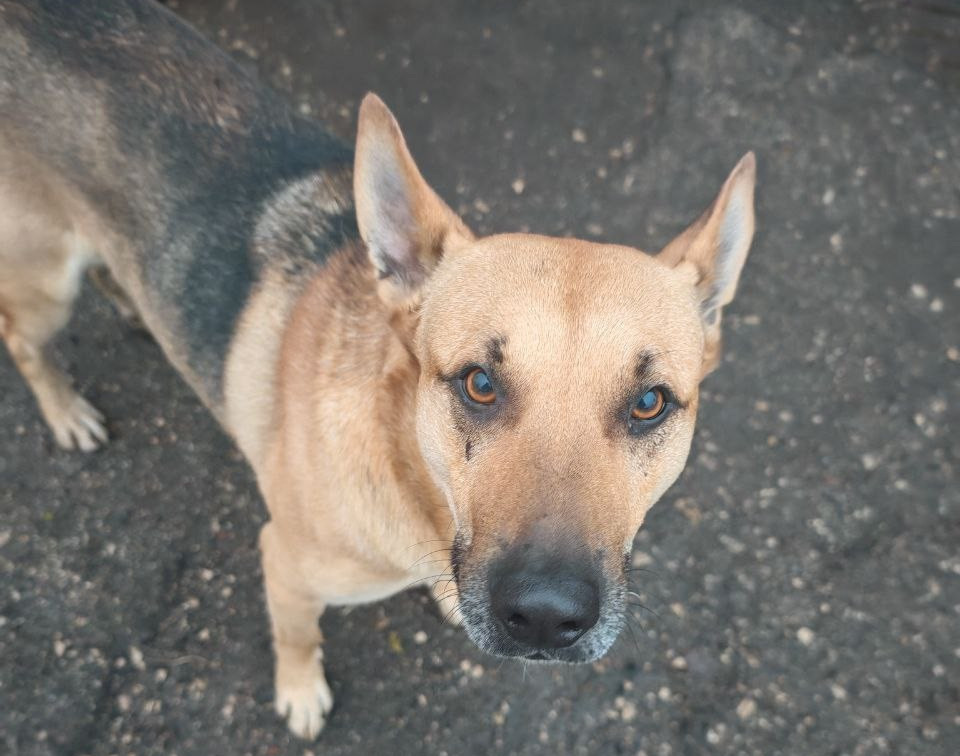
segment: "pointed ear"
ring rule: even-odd
[[[740,273],[751,243],[754,231],[754,194],[756,171],[755,155],[749,151],[739,162],[728,177],[715,200],[702,216],[663,249],[657,258],[672,268],[687,267],[696,283],[705,333],[704,374],[713,369],[718,361],[721,341],[720,320],[722,308],[733,300]]]
[[[456,215],[425,182],[411,156],[395,118],[379,97],[369,92],[360,107],[354,171],[354,194],[359,231],[380,277],[389,284],[385,290],[408,300],[426,279],[443,255],[457,250],[473,240],[473,235]]]

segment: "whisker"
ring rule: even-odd
[[[628,602],[629,606],[640,608],[648,612],[657,618],[657,619],[662,621],[662,617],[654,610],[643,604],[638,602]]]
[[[408,572],[413,570],[415,568],[424,560],[428,557],[438,553],[446,553],[448,554],[452,552],[452,548],[444,548],[442,549],[438,549],[424,554],[415,561],[407,570]]]
[[[638,654],[638,656],[642,656],[642,652],[637,638],[629,618],[627,617],[626,626],[632,638]]]
[[[448,624],[450,618],[460,607],[458,601],[452,608],[445,613],[442,619],[442,624]]]
[[[408,550],[417,546],[426,544],[439,542],[442,543],[448,543],[451,541],[448,539],[442,538],[440,539],[430,539],[414,543],[409,546],[406,550]]]
[[[444,572],[437,574],[415,579],[399,590],[398,592],[402,592],[422,583],[424,583],[432,579],[448,576],[452,579],[453,577],[451,573]]]
[[[656,571],[641,567],[626,567],[623,571],[627,573],[642,572],[647,573],[653,575],[659,579],[661,577],[660,573]]]

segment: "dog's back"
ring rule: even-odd
[[[254,82],[237,64],[159,5],[112,0],[84,3],[71,0],[0,2],[0,217],[0,233],[11,230],[28,211],[23,199],[42,194],[45,206],[61,210],[49,223],[63,225],[73,247],[104,259],[172,360],[217,414],[222,410],[224,360],[238,319],[266,263],[296,276],[357,232],[350,198],[327,186],[296,190],[297,180],[323,172],[333,176],[350,171],[352,150],[316,126],[297,117],[282,100]],[[257,244],[258,225],[270,225],[270,204],[285,195],[310,195],[312,210],[302,209],[299,230],[283,243]],[[14,307],[0,293],[8,327],[18,319]],[[266,229],[282,238],[284,229]]]

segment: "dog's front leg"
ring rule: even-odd
[[[267,601],[270,616],[275,660],[275,707],[280,716],[286,718],[291,731],[299,737],[313,739],[320,733],[333,704],[333,698],[324,674],[319,620],[325,606],[301,582],[273,523],[267,523],[261,531],[260,544]]]

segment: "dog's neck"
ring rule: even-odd
[[[276,373],[275,431],[264,470],[268,501],[284,497],[315,498],[314,491],[334,487],[348,497],[352,488],[373,501],[361,509],[373,518],[360,528],[376,541],[378,529],[410,531],[411,544],[419,540],[452,538],[452,517],[443,495],[433,482],[416,439],[416,400],[419,368],[399,325],[377,293],[377,278],[359,240],[330,259],[325,267],[305,285],[286,325]],[[395,538],[372,544],[374,550],[399,541]],[[357,457],[345,462],[337,457],[346,453]]]

